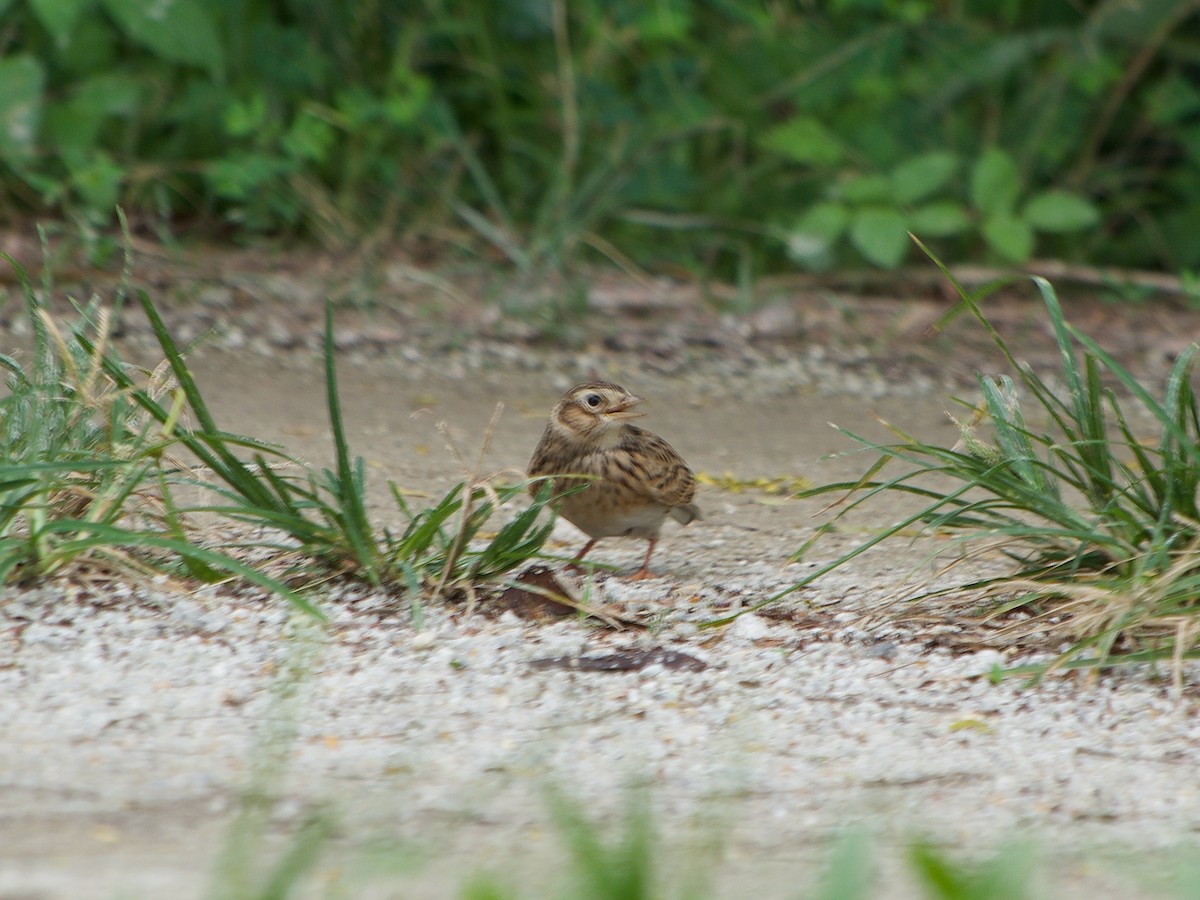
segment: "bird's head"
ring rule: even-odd
[[[578,439],[595,437],[620,428],[626,420],[640,417],[645,414],[634,410],[643,400],[617,384],[606,382],[589,382],[575,386],[566,392],[553,411],[552,420],[560,428]]]

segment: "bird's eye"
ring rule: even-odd
[[[597,394],[593,393],[586,396],[585,401],[590,408],[595,409],[599,407],[601,403],[601,397]]]

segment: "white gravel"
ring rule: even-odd
[[[543,787],[561,785],[594,815],[617,816],[630,783],[648,783],[659,829],[676,834],[716,815],[735,859],[794,860],[855,819],[896,838],[924,833],[965,848],[985,848],[1024,830],[1039,834],[1053,856],[1105,845],[1159,851],[1193,839],[1200,825],[1200,737],[1194,668],[1181,699],[1148,672],[1129,672],[1092,682],[1057,677],[1030,691],[1013,680],[994,685],[985,676],[1003,657],[993,649],[954,656],[902,632],[865,634],[848,611],[826,614],[827,627],[803,629],[748,614],[719,632],[696,627],[714,608],[684,585],[664,597],[666,581],[632,585],[610,578],[599,590],[634,607],[662,605],[654,630],[614,632],[574,620],[542,624],[428,608],[418,631],[388,598],[347,587],[326,603],[332,624],[321,630],[250,594],[207,590],[192,598],[103,584],[89,589],[61,585],[10,592],[0,610],[0,788],[7,799],[2,825],[11,829],[21,816],[102,818],[137,809],[188,808],[219,815],[231,810],[270,734],[281,735],[287,763],[282,820],[313,803],[331,801],[348,834],[416,840],[454,831],[453,823],[483,825],[498,845],[547,821]],[[531,659],[661,644],[707,662],[702,672],[669,670],[658,664],[630,674],[532,668]],[[0,896],[39,888],[67,897],[75,886],[48,879],[44,858],[6,859],[0,851]],[[789,579],[776,568],[769,577],[742,570],[739,589],[762,594]],[[138,880],[127,871],[111,884],[138,896]],[[197,873],[184,870],[178,880],[198,890]],[[493,849],[475,860],[502,864]]]

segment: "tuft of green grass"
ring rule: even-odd
[[[1194,343],[1177,360],[1157,397],[1094,340],[1067,323],[1053,285],[1034,277],[1058,345],[1060,368],[1044,376],[1022,362],[986,318],[980,301],[998,284],[970,294],[931,253],[960,296],[952,315],[966,311],[984,327],[1011,367],[1012,374],[976,377],[981,397],[970,420],[960,423],[961,439],[953,448],[931,445],[901,433],[899,443],[880,444],[839,429],[880,456],[858,481],[822,485],[799,493],[800,498],[842,492],[839,511],[792,557],[798,560],[845,515],[883,494],[902,494],[919,499],[921,509],[766,601],[773,602],[915,526],[1000,549],[1016,563],[1014,572],[964,586],[985,598],[993,615],[1019,610],[1032,615],[1037,627],[1065,636],[1071,645],[1058,664],[1097,667],[1136,662],[1174,661],[1200,656],[1200,510],[1200,413],[1191,379],[1197,347]],[[1147,441],[1136,431],[1142,421],[1151,422],[1157,434]],[[894,463],[904,469],[885,479],[883,470]]]
[[[848,830],[838,839],[829,852],[816,895],[821,900],[868,900],[872,895],[872,890],[877,874],[872,859],[872,850],[866,830],[859,826]]]
[[[97,297],[86,305],[74,304],[78,319],[65,333],[43,304],[51,289],[48,277],[40,296],[24,271],[11,257],[4,256],[19,278],[33,335],[31,360],[27,365],[8,355],[0,359],[8,377],[8,392],[0,401],[0,582],[45,578],[73,565],[100,565],[137,577],[184,574],[208,582],[237,577],[268,589],[310,613],[317,613],[308,601],[282,583],[221,550],[208,548],[186,533],[184,520],[172,503],[169,487],[184,470],[173,455],[187,432],[179,427],[188,397],[151,379],[150,386],[136,387],[131,368],[119,359],[108,340],[116,308],[104,308]]]
[[[314,469],[264,441],[229,434],[218,427],[178,348],[146,293],[137,294],[196,424],[191,429],[177,429],[179,442],[200,460],[205,485],[217,494],[219,502],[180,510],[181,514],[207,513],[284,534],[286,542],[269,545],[279,551],[298,552],[313,579],[330,573],[359,578],[373,585],[396,584],[416,595],[433,586],[435,596],[450,586],[467,586],[496,577],[537,556],[553,525],[542,519],[550,497],[540,496],[480,547],[476,540],[501,505],[525,492],[525,483],[496,487],[478,479],[460,483],[432,508],[413,511],[393,484],[392,493],[400,511],[409,519],[409,527],[399,536],[376,528],[367,515],[365,461],[352,454],[347,439],[339,399],[332,333],[332,307],[327,305],[324,355],[327,406],[336,457],[333,468]],[[165,423],[177,414],[144,390],[138,389],[114,366],[109,370],[156,421]]]
[[[302,464],[279,446],[221,429],[161,316],[144,290],[136,294],[164,356],[160,371],[150,374],[123,363],[107,341],[114,312],[94,303],[76,308],[81,320],[65,336],[16,262],[9,258],[22,285],[33,332],[32,362],[25,366],[14,357],[0,356],[0,365],[8,374],[8,392],[0,402],[0,581],[46,577],[75,562],[94,561],[137,575],[165,572],[209,582],[235,577],[260,585],[315,615],[313,604],[277,578],[240,560],[239,553],[253,547],[297,560],[299,580],[312,583],[331,574],[359,578],[373,585],[396,584],[416,597],[493,579],[536,556],[550,532],[547,491],[485,540],[485,528],[504,504],[525,493],[527,483],[493,486],[489,479],[470,475],[432,508],[413,510],[393,485],[391,492],[410,525],[399,536],[377,528],[367,516],[365,462],[351,453],[342,417],[332,339],[332,311],[327,307],[324,355],[327,406],[333,435],[335,464],[322,470]],[[244,525],[246,534],[271,533],[277,537],[210,547],[211,535],[193,525],[199,513]],[[179,499],[182,488],[200,488],[212,502],[184,506]]]
[[[336,837],[338,823],[332,810],[321,804],[310,805],[280,843],[273,840],[279,829],[275,821],[283,791],[283,784],[297,739],[304,706],[304,687],[320,654],[320,633],[309,618],[297,617],[291,624],[287,651],[270,687],[272,699],[270,714],[262,717],[257,730],[254,750],[247,764],[249,778],[242,791],[215,862],[215,868],[206,896],[219,900],[288,900],[327,875],[320,867]]]
[[[911,845],[909,851],[909,864],[924,885],[925,896],[933,900],[1018,900],[1035,896],[1032,886],[1032,853],[1026,844],[1012,844],[1001,849],[993,856],[975,865],[959,862],[952,859],[939,847],[927,840],[918,840]]]
[[[624,819],[615,840],[606,841],[598,824],[589,819],[575,802],[558,793],[550,793],[551,811],[569,851],[577,884],[577,896],[595,898],[599,900],[648,900],[662,895],[656,890],[655,835],[650,813],[645,800],[633,793],[628,800]]]

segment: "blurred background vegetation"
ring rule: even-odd
[[[163,236],[216,233],[246,242],[268,234],[343,248],[365,238],[416,239],[440,251],[467,251],[530,273],[601,258],[698,275],[750,277],[773,271],[899,266],[912,256],[910,229],[947,260],[1016,263],[1047,255],[1083,263],[1186,271],[1200,265],[1200,7],[1198,0],[836,0],[828,2],[736,2],[732,0],[356,0],[0,0],[0,217],[15,222],[54,216],[85,230],[104,230],[120,203],[138,226]]]

